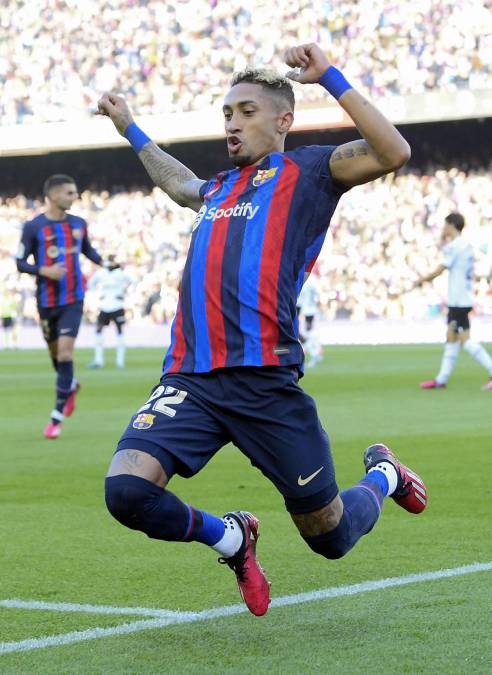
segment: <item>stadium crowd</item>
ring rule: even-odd
[[[492,86],[492,17],[489,0],[416,0],[402,3],[391,0],[323,0],[315,4],[310,0],[192,0],[177,0],[171,3],[154,0],[11,0],[0,4],[0,117],[3,125],[31,122],[77,120],[89,116],[103,90],[123,91],[136,114],[155,114],[200,109],[220,101],[233,72],[252,62],[257,66],[270,65],[284,72],[281,56],[285,48],[295,42],[317,42],[329,49],[333,62],[375,100],[387,94],[413,94],[430,90],[455,91],[460,88],[478,89]],[[297,87],[297,97],[302,105],[320,94],[316,87]]]
[[[415,173],[388,176],[366,186],[357,187],[344,196],[336,212],[324,247],[315,268],[321,291],[321,312],[327,319],[344,318],[359,320],[370,318],[423,318],[439,314],[444,306],[446,286],[445,276],[421,289],[402,294],[418,276],[434,268],[438,259],[437,249],[444,218],[452,210],[460,210],[468,220],[465,235],[474,245],[476,256],[475,272],[477,300],[475,310],[479,313],[492,314],[489,276],[492,264],[492,179],[486,170],[466,173],[453,169],[448,171],[440,170],[421,176]],[[126,300],[128,321],[135,323],[162,323],[171,320],[176,305],[179,281],[186,255],[194,213],[177,206],[157,188],[150,192],[85,192],[71,210],[88,220],[91,242],[104,256],[114,252],[134,280]],[[34,296],[34,277],[17,274],[14,257],[23,223],[42,207],[42,202],[28,200],[21,195],[0,200],[0,295],[16,295],[19,314],[27,323],[37,320]],[[97,314],[97,295],[89,291],[86,303],[86,317],[93,322]],[[83,257],[84,273],[88,277],[98,269]]]

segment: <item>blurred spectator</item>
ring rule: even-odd
[[[155,114],[200,109],[221,100],[233,71],[243,69],[247,64],[266,65],[285,71],[281,57],[286,47],[298,42],[314,41],[326,47],[334,61],[352,81],[376,99],[389,94],[412,94],[430,90],[453,91],[464,88],[478,89],[492,86],[492,17],[489,0],[420,0],[416,2],[328,0],[313,4],[312,0],[176,0],[172,3],[153,0],[12,0],[0,4],[0,118],[4,124],[81,119],[89,115],[101,93],[109,88],[124,93],[135,114]],[[298,101],[308,103],[321,95],[318,87],[297,87]]]
[[[446,297],[445,277],[424,289],[393,297],[410,286],[415,278],[435,267],[436,248],[444,217],[453,210],[462,211],[468,223],[463,235],[473,243],[476,253],[476,312],[492,314],[492,298],[489,280],[492,256],[492,177],[486,170],[466,173],[455,169],[420,176],[414,173],[388,176],[368,185],[355,188],[342,198],[316,266],[319,282],[321,314],[329,319],[412,318],[432,317],[440,312]],[[142,192],[84,192],[72,211],[87,219],[92,243],[104,255],[115,253],[135,281],[126,299],[127,323],[169,323],[177,303],[179,282],[186,256],[194,213],[177,206],[157,188],[149,194]],[[13,258],[18,244],[22,223],[32,216],[32,210],[43,206],[20,196],[0,199],[0,294],[15,292],[18,298],[18,313],[25,323],[36,319],[33,278],[17,273]],[[89,290],[86,299],[86,316],[93,323],[97,315],[97,297]],[[87,276],[94,271],[90,263],[84,262]]]

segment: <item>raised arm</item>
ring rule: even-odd
[[[198,211],[202,204],[199,192],[200,187],[205,181],[198,179],[194,173],[180,162],[162,150],[136,126],[129,108],[125,100],[121,97],[111,93],[103,95],[98,104],[98,113],[110,117],[118,132],[129,140],[134,148],[153,182],[165,192],[174,201],[180,205]]]
[[[289,78],[302,84],[318,83],[325,87],[338,101],[341,106],[352,119],[364,140],[359,140],[340,145],[332,154],[330,160],[331,173],[336,180],[349,187],[368,182],[396,170],[405,164],[410,157],[410,147],[395,127],[383,114],[348,83],[340,72],[330,64],[327,58],[318,45],[311,43],[289,49],[284,58],[288,65],[299,70],[292,71],[287,74]]]

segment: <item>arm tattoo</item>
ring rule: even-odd
[[[367,146],[364,144],[359,144],[351,147],[341,148],[335,151],[332,156],[332,161],[338,161],[346,159],[350,159],[355,157],[368,155],[369,154]]]
[[[188,206],[190,201],[199,199],[198,189],[196,187],[190,190],[186,183],[197,179],[196,175],[189,169],[180,162],[162,150],[152,142],[146,144],[139,153],[139,157],[153,182],[165,192],[169,195],[169,197],[182,206]]]

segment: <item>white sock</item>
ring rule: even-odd
[[[445,345],[441,363],[440,371],[436,377],[436,381],[440,384],[446,384],[455,366],[460,350],[460,342],[447,342]]]
[[[395,468],[390,462],[383,461],[378,463],[375,467],[369,469],[368,473],[375,471],[380,471],[384,473],[388,481],[388,491],[387,496],[390,496],[396,490],[398,481],[398,476],[397,472]]]
[[[316,334],[314,334],[311,332],[307,341],[306,346],[306,351],[309,353],[310,357],[316,359],[320,357],[321,353],[321,344]]]
[[[94,362],[102,366],[104,363],[104,355],[103,338],[102,333],[96,335],[95,350]]]
[[[468,339],[464,344],[464,349],[488,371],[490,376],[492,377],[492,358],[481,344]]]
[[[59,423],[63,422],[64,418],[64,414],[55,409],[53,409],[51,413],[51,418],[55,420]]]
[[[123,335],[117,335],[117,345],[116,364],[118,368],[123,368],[125,363],[125,348],[124,339]]]
[[[241,546],[244,538],[243,532],[240,526],[235,519],[230,516],[225,516],[223,520],[225,527],[225,531],[223,536],[212,548],[226,558],[232,557],[237,552]]]

